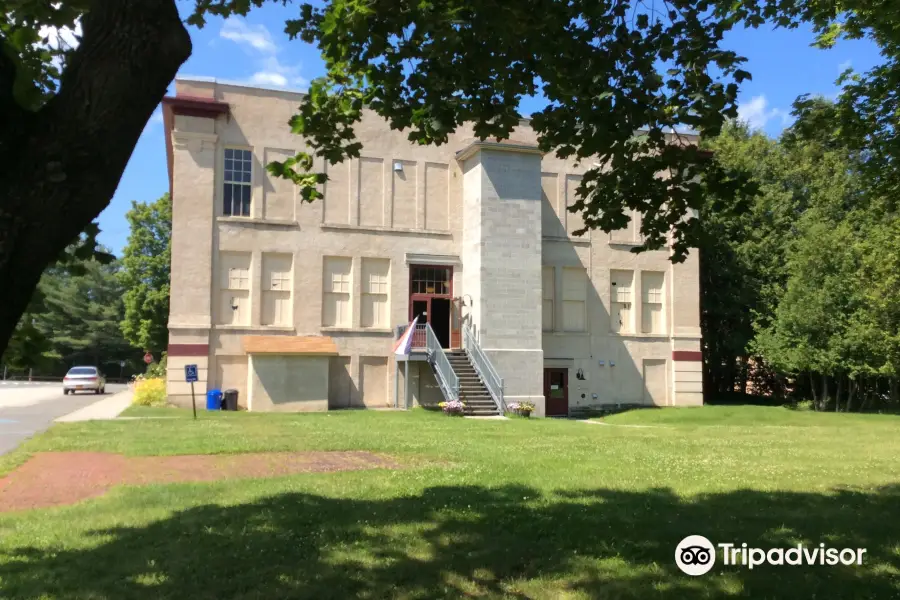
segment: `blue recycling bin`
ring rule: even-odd
[[[221,410],[222,406],[222,401],[223,395],[221,391],[215,389],[207,391],[207,402],[206,406],[207,410]]]

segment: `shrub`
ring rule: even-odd
[[[139,406],[150,406],[154,407],[167,405],[166,381],[160,378],[137,378],[135,381],[135,386],[132,404]]]
[[[507,407],[507,412],[519,415],[525,416],[529,416],[535,410],[535,406],[532,402],[526,401],[521,402],[516,402],[510,403]]]
[[[445,402],[440,403],[439,405],[443,412],[448,415],[455,416],[463,416],[465,409],[465,404],[458,400],[453,401]]]
[[[167,354],[163,351],[160,361],[152,363],[147,366],[145,377],[150,378],[160,378],[165,379],[167,371]]]

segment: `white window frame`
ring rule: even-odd
[[[587,287],[588,279],[586,270],[582,268],[567,267],[563,267],[562,272],[562,284],[563,292],[562,297],[563,321],[562,326],[564,331],[574,333],[582,333],[588,331],[587,306],[587,298],[588,300]],[[565,307],[580,303],[581,319],[582,325],[579,329],[568,328],[566,321],[566,317],[567,311]],[[566,272],[577,273],[583,287],[580,298],[575,298],[568,295],[569,288],[566,284]]]
[[[322,320],[323,326],[328,327],[348,328],[352,326],[353,316],[352,291],[353,261],[349,257],[335,256],[326,256],[323,260],[323,269],[330,259],[340,259],[346,261],[350,268],[348,272],[344,273],[331,273],[331,280],[325,285],[326,281],[323,272],[323,299],[326,303],[333,298],[336,300],[345,300],[348,306],[346,318],[346,322],[342,321],[329,324],[325,324],[325,314],[323,306]]]
[[[380,315],[373,315],[375,318],[371,324],[363,324],[362,317],[360,321],[361,328],[369,328],[376,329],[389,327],[390,297],[389,291],[390,287],[391,260],[387,259],[372,257],[363,257],[361,260],[361,271],[367,275],[363,283],[361,293],[361,306],[365,306],[367,298],[375,299],[380,297],[383,301],[385,315],[381,315],[382,319],[376,318]],[[367,270],[366,265],[369,261],[376,262],[387,263],[387,273],[383,275],[377,274]]]
[[[253,157],[251,150],[244,148],[237,148],[229,147],[224,149],[223,170],[223,188],[222,215],[232,217],[250,217],[252,213]],[[239,210],[235,211],[235,191],[239,191]]]

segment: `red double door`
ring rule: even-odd
[[[429,323],[443,348],[460,348],[459,306],[452,297],[452,266],[437,266],[411,265],[410,270],[410,321],[418,315],[420,323]]]

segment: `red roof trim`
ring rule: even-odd
[[[214,118],[220,115],[228,114],[230,106],[226,103],[218,101],[212,98],[179,95],[174,97],[168,96],[163,98],[163,105],[171,106],[173,113],[179,115],[209,117]]]
[[[208,356],[209,352],[209,344],[169,344],[168,349],[168,356]]]
[[[672,357],[673,361],[693,361],[697,362],[702,361],[702,351],[672,351]]]

